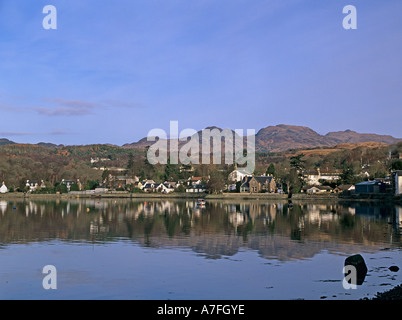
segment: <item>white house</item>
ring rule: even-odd
[[[162,183],[154,186],[157,192],[161,192],[162,193],[167,194],[174,191],[174,187],[173,187],[168,183]]]
[[[308,189],[307,188],[307,193],[310,194],[320,193],[321,191],[322,190],[318,188],[314,186],[315,187],[312,187]]]
[[[1,187],[0,188],[0,193],[3,194],[8,192],[8,188],[6,186],[4,182],[3,182]]]
[[[339,180],[340,176],[339,173],[333,173],[319,170],[321,169],[319,168],[315,169],[317,170],[308,171],[305,176],[306,183],[313,186],[317,186],[321,185],[321,184],[320,180],[324,180],[329,182],[333,182],[334,181]]]
[[[41,180],[41,184],[38,183],[40,182],[33,180],[27,180],[26,186],[30,188],[30,190],[28,191],[32,192],[36,191],[39,187],[42,188],[46,188],[46,186],[43,180]]]
[[[194,185],[186,189],[186,192],[189,193],[202,193],[206,192],[206,188],[202,185],[200,184],[196,184],[198,185]]]
[[[204,176],[197,177],[191,176],[193,177],[188,178],[188,180],[187,184],[190,186],[198,185],[202,184],[202,182],[203,180],[208,181],[209,179],[209,175],[208,177]]]
[[[147,181],[142,190],[146,192],[153,192],[155,189],[155,183],[153,182],[149,182]]]
[[[248,176],[252,176],[252,173],[247,170],[247,168],[237,168],[237,166],[236,166],[234,171],[231,172],[228,177],[228,181],[233,182],[238,182],[244,180],[242,179]]]
[[[332,190],[332,188],[327,186],[317,186],[319,187],[314,186],[311,188],[306,190],[308,194],[313,194],[322,193],[331,192]]]
[[[61,184],[66,185],[68,192],[70,192],[71,188],[72,185],[76,183],[75,181],[62,179]],[[77,180],[77,185],[79,182],[79,180]]]

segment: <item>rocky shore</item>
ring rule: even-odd
[[[388,291],[380,293],[377,293],[375,297],[369,300],[376,301],[385,301],[398,300],[402,300],[402,284]]]

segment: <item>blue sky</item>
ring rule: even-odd
[[[112,143],[120,145],[137,141],[154,128],[169,129],[169,121],[179,120],[179,129],[191,128],[199,130],[211,125],[234,129],[260,129],[270,125],[287,124],[308,126],[320,133],[349,129],[364,132],[387,134],[402,138],[402,2],[398,0],[353,0],[349,1],[281,0],[123,0],[116,1],[73,0],[0,0],[0,136],[19,142],[37,143],[41,141],[66,144]],[[44,30],[42,8],[49,3],[57,8],[58,30]],[[349,3],[357,8],[358,30],[344,30],[342,8]]]

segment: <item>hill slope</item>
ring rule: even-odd
[[[270,126],[260,129],[256,135],[256,151],[261,152],[280,152],[292,149],[302,149],[311,148],[330,147],[345,143],[350,143],[355,144],[360,143],[371,142],[391,144],[396,143],[402,140],[393,137],[389,135],[379,135],[371,133],[359,133],[350,130],[326,133],[326,135],[322,135],[307,127],[281,124],[274,126]],[[123,145],[123,148],[136,149],[144,149],[155,142],[149,142],[146,137],[136,142]],[[198,132],[201,142],[201,131]],[[208,127],[209,129],[214,128],[222,130],[216,127]],[[186,142],[178,144],[180,146]],[[246,140],[243,145],[246,146]]]

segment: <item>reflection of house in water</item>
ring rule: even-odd
[[[30,202],[25,206],[25,213],[27,217],[30,215],[36,215],[38,212],[38,207],[36,203],[32,201],[28,201]]]
[[[229,215],[230,222],[234,221],[238,225],[241,223],[238,221],[242,221],[241,224],[243,224],[248,221],[252,221],[253,223],[257,220],[260,219],[264,225],[268,223],[268,224],[275,220],[277,213],[283,211],[283,204],[271,203],[267,203],[263,204],[256,202],[246,202],[238,204],[230,204],[225,206],[226,211]],[[242,216],[240,218],[239,214]]]
[[[382,206],[380,206],[360,205],[358,206],[356,206],[355,210],[357,215],[361,215],[380,216],[386,216],[390,209]]]
[[[92,235],[96,235],[106,233],[109,231],[109,227],[108,225],[104,225],[102,216],[101,215],[98,219],[98,221],[91,221],[90,224],[90,228],[89,233]]]
[[[277,212],[280,212],[282,209],[283,205],[271,204],[266,204],[263,208],[264,224],[267,223],[269,224],[273,222],[276,218]]]
[[[334,205],[318,204],[310,204],[306,205],[306,219],[307,219],[309,223],[317,224],[320,227],[322,223],[327,223],[339,220],[339,215],[335,214],[338,211],[336,206]]]
[[[239,213],[240,212],[236,212],[231,214],[230,214],[229,218],[229,222],[235,227],[235,230],[239,225],[243,225],[246,221],[246,217],[245,214]]]
[[[5,201],[0,201],[0,210],[3,215],[4,215],[5,211],[6,212],[8,205],[9,204]]]
[[[402,206],[396,206],[395,209],[395,224],[398,232],[401,232],[402,218]]]

